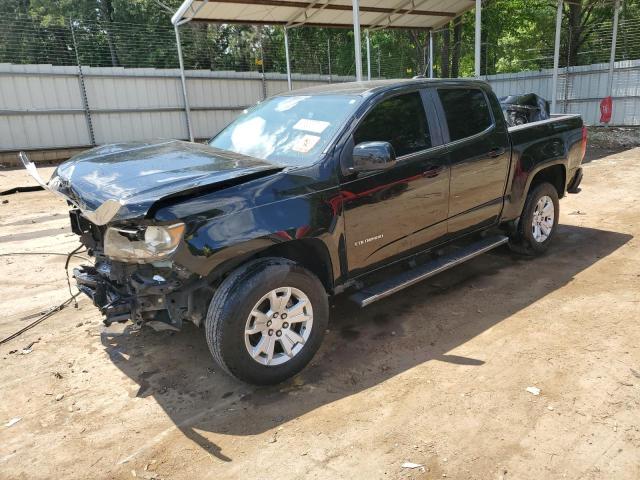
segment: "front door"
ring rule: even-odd
[[[442,126],[448,130],[448,145],[451,173],[448,230],[451,235],[459,234],[492,224],[497,220],[501,212],[510,163],[510,145],[505,122],[495,116],[502,114],[499,105],[492,106],[488,97],[482,89],[475,87],[448,87],[437,89],[437,96],[441,104],[447,124]]]
[[[442,145],[436,123],[434,111],[425,110],[425,105],[431,105],[429,97],[423,92],[414,91],[385,98],[371,108],[353,132],[351,148],[344,151],[349,156],[354,145],[368,141],[387,141],[393,145],[398,162],[391,169],[345,177],[340,185],[344,208],[348,267],[351,275],[356,275],[394,256],[399,256],[445,235],[449,190],[449,173],[446,150]]]

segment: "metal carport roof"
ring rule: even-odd
[[[280,25],[284,27],[284,34],[288,84],[291,90],[291,75],[287,31],[291,28],[302,26],[354,28],[354,52],[357,82],[362,80],[362,62],[360,28],[364,27],[367,32],[367,62],[370,63],[368,34],[370,30],[390,28],[423,29],[431,31],[449,22],[454,18],[475,7],[476,11],[475,41],[476,75],[479,75],[480,31],[481,0],[278,0],[185,0],[172,17],[177,42],[189,137],[193,140],[179,30],[178,26],[191,21],[201,21],[215,23],[269,25]],[[430,74],[432,71],[432,37],[430,37]]]
[[[325,27],[338,27],[353,28],[353,9],[358,8],[360,13],[359,18],[361,27],[370,29],[385,28],[405,28],[434,29],[446,24],[454,18],[475,6],[475,0],[360,0],[356,6],[349,0],[325,0],[311,1],[289,0],[216,0],[208,1],[186,0],[171,19],[174,24],[195,20],[219,23],[230,23],[278,25],[293,27],[301,25]]]
[[[202,21],[216,23],[232,23],[266,25],[280,25],[284,27],[284,36],[288,83],[291,90],[291,76],[287,30],[301,26],[354,28],[354,52],[357,80],[362,81],[362,68],[360,26],[367,30],[367,59],[369,64],[369,52],[368,31],[377,29],[394,28],[426,29],[432,32],[468,10],[475,8],[474,70],[476,78],[480,76],[481,16],[482,0],[199,0],[185,0],[172,17],[177,42],[189,137],[193,140],[179,32],[179,26],[190,21]],[[554,49],[554,71],[552,85],[551,111],[555,113],[559,63],[560,35],[564,2],[571,3],[577,0],[557,0],[557,6]],[[611,87],[619,11],[622,0],[607,0],[615,3],[610,64],[609,92]],[[429,55],[430,78],[432,75],[432,36],[430,36]]]

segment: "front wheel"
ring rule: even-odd
[[[328,321],[328,299],[324,288],[318,278],[301,266],[289,260],[280,258],[264,258],[248,263],[229,275],[215,292],[209,308],[205,325],[207,342],[214,359],[227,373],[249,383],[262,385],[279,383],[301,371],[310,361],[320,346]]]
[[[531,190],[528,195],[519,221],[516,233],[511,237],[509,245],[515,252],[530,255],[537,255],[546,251],[555,235],[559,217],[559,205],[558,194],[554,186],[549,183],[541,183]]]

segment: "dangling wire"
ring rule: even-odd
[[[73,295],[70,279],[68,268],[69,266],[70,260],[83,246],[82,244],[68,254],[66,259],[65,266],[65,271],[68,288],[70,295],[74,302],[74,308],[78,309],[78,304],[76,298],[77,294]]]
[[[48,318],[57,312],[63,309],[73,302],[76,309],[78,306],[76,298],[80,295],[80,291],[74,294],[72,291],[69,273],[68,270],[70,259],[75,256],[78,257],[77,253],[84,247],[81,245],[69,253],[65,262],[65,271],[70,297],[65,301],[41,314],[36,320],[14,333],[5,338],[0,340],[0,345],[5,343],[19,336],[23,333],[34,327]],[[18,254],[43,254],[39,252],[19,252]],[[53,255],[58,253],[49,253]]]

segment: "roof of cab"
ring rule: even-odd
[[[349,82],[326,84],[280,93],[278,96],[307,95],[340,94],[345,95],[357,95],[366,96],[401,87],[414,85],[418,86],[422,85],[426,86],[468,86],[473,85],[487,88],[488,84],[484,81],[476,79],[439,79],[415,78],[413,79],[393,79],[357,82]]]

